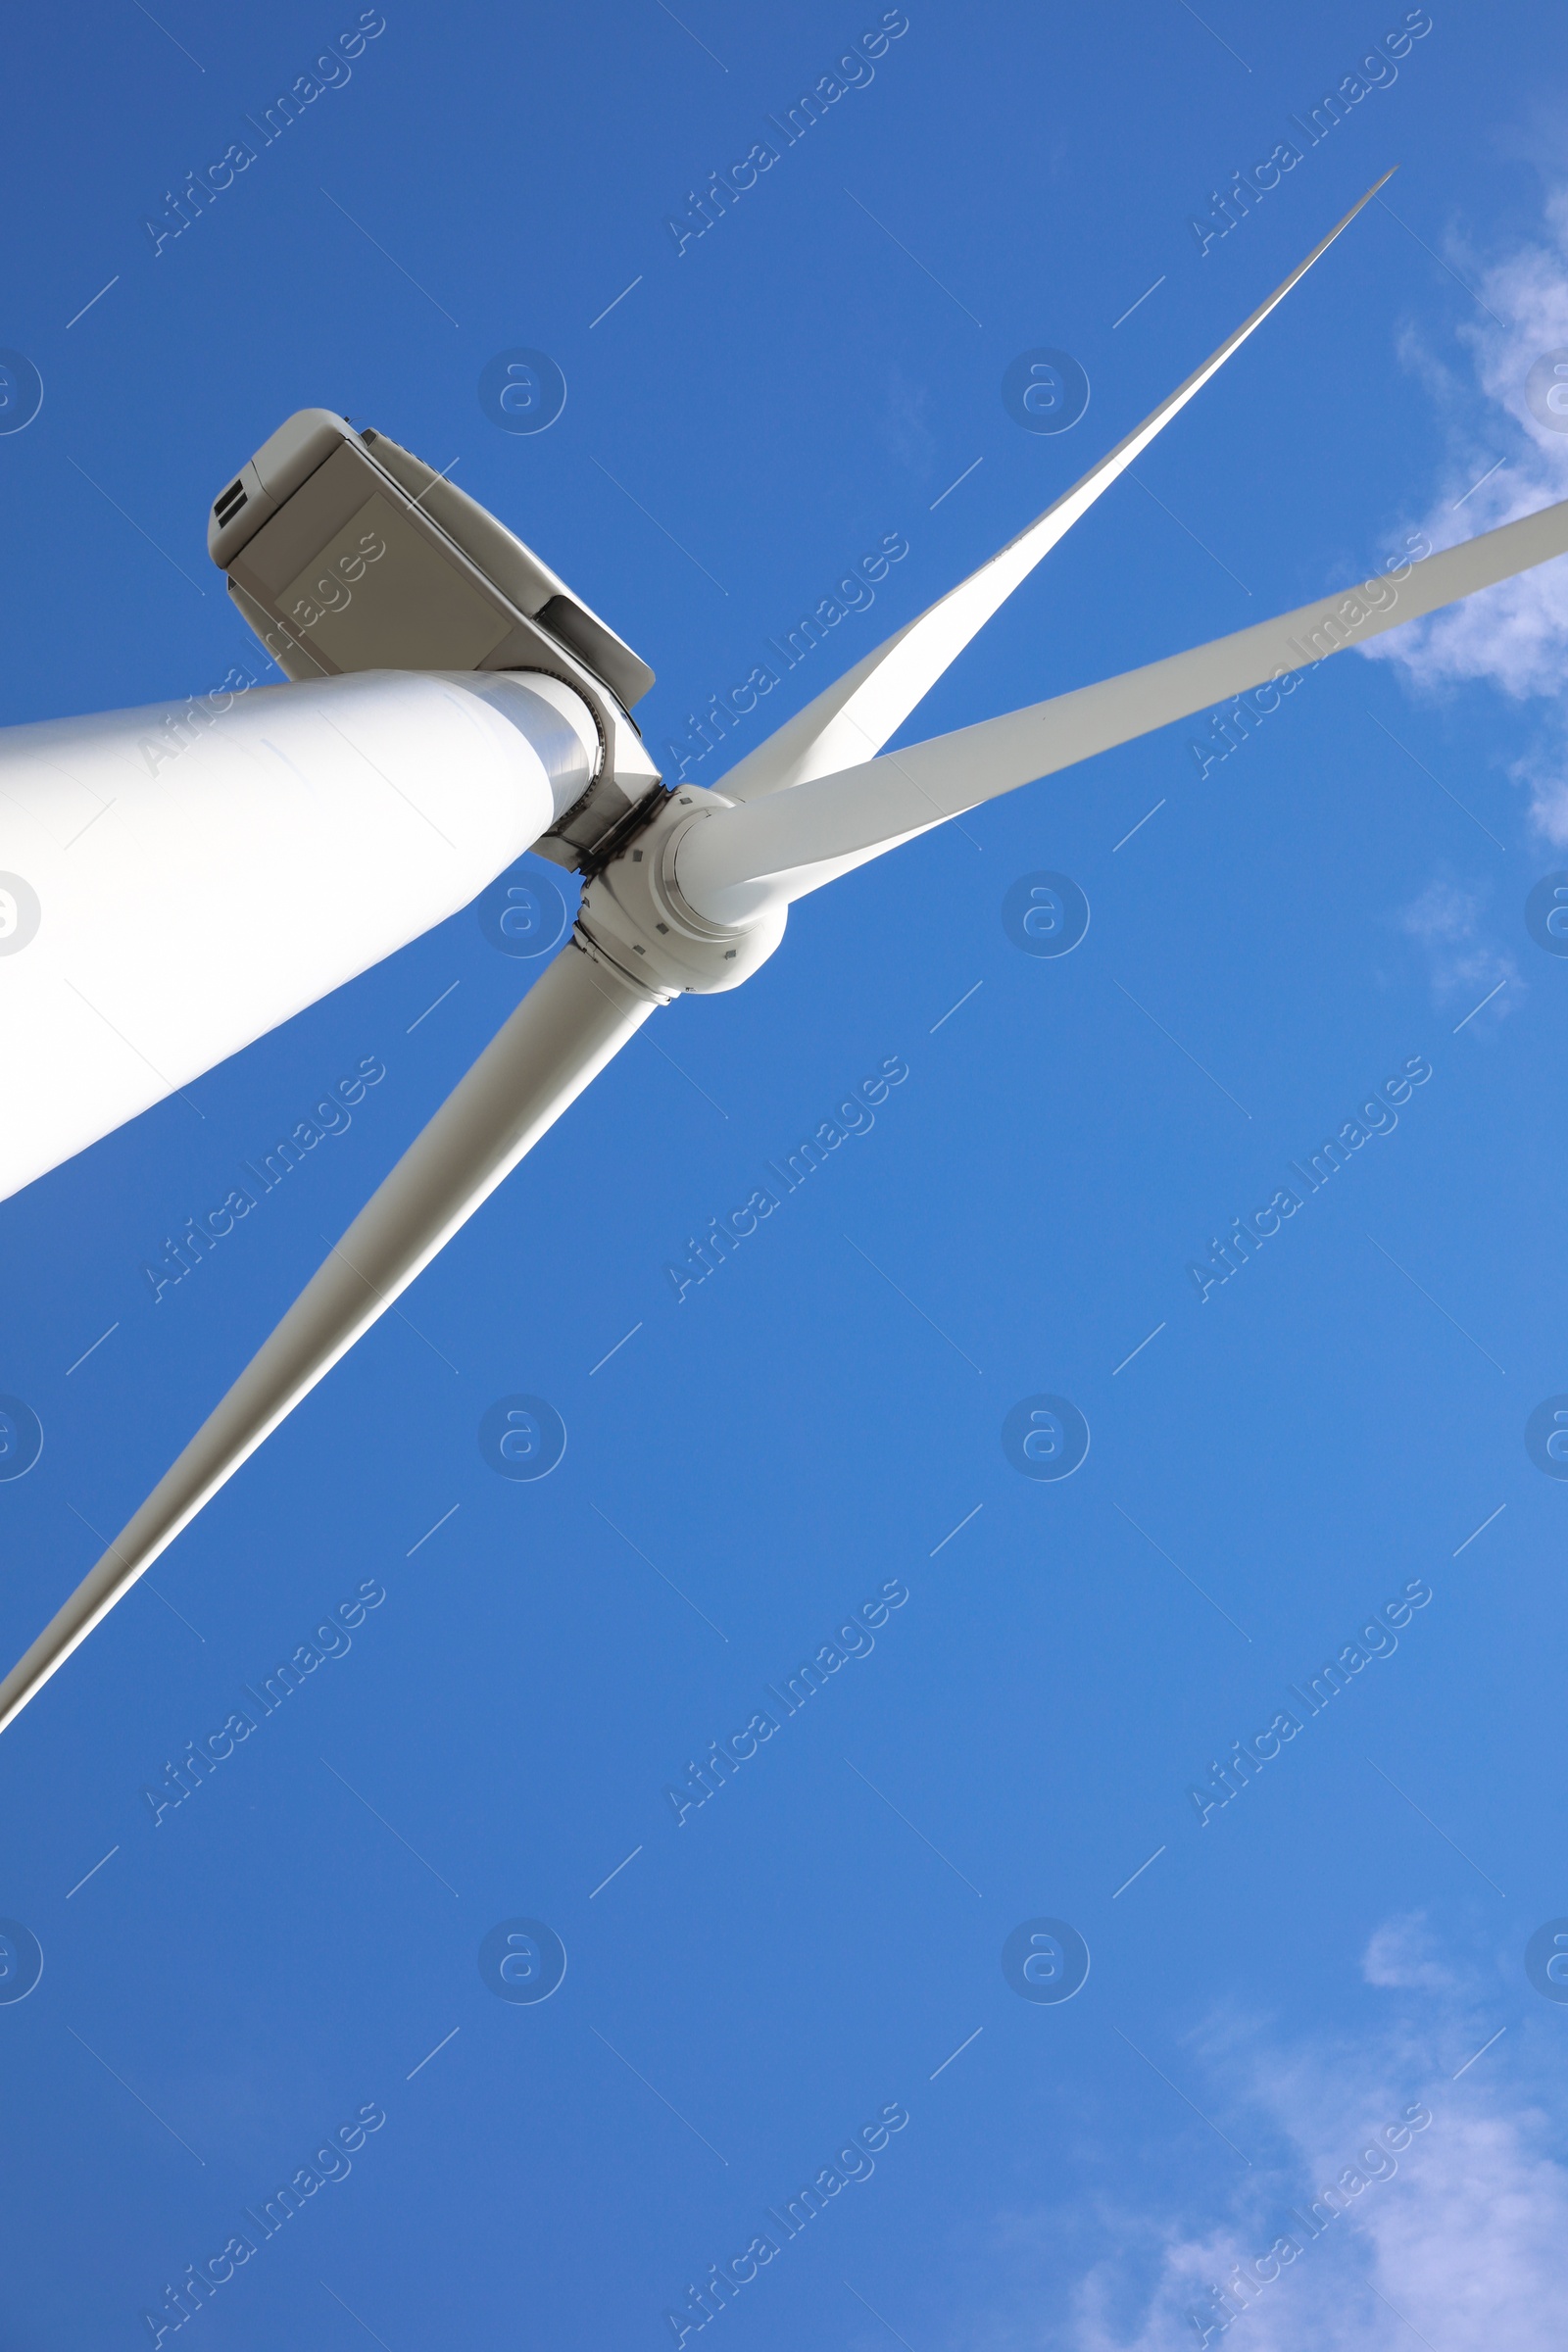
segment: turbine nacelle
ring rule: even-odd
[[[475,501],[389,437],[319,409],[306,409],[285,420],[219,496],[209,517],[208,546],[239,611],[291,681],[382,670],[549,673],[564,683],[592,712],[600,746],[588,788],[536,844],[541,854],[572,869],[603,856],[660,790],[660,776],[628,712],[654,683],[654,672],[537,555]]]
[[[265,635],[292,616],[299,632],[277,640],[301,676],[359,668],[466,668],[465,677],[396,682],[427,706],[450,705],[460,760],[511,744],[491,829],[509,842],[536,806],[543,853],[587,874],[576,931],[388,1177],[163,1480],[0,1688],[0,1730],[270,1433],[412,1281],[658,1007],[684,991],[725,992],[752,975],[780,944],[790,902],[983,801],[1058,771],[1568,552],[1568,500],[1276,620],[891,755],[883,749],[927,691],[1018,584],[1241,346],[1368,200],[1374,189],[1229,339],[1135,430],[993,559],[858,664],[710,789],[662,786],[625,710],[653,674],[510,533],[410,454],[317,410],[291,419],[217,503],[212,547],[247,615]],[[396,779],[410,747],[396,742],[368,761],[387,798],[365,800],[367,752],[340,728],[325,782],[341,807],[380,820],[437,822]],[[558,801],[589,766],[588,726],[597,732],[598,764],[569,808]],[[423,837],[405,855],[411,871],[432,858]],[[479,724],[474,697],[499,701]],[[506,669],[537,673],[508,689]]]

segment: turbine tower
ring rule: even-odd
[[[1217,641],[890,755],[884,745],[1004,600],[1253,332],[1376,192],[1373,188],[1233,335],[1136,429],[994,558],[869,655],[710,788],[662,783],[629,715],[653,673],[543,563],[474,502],[387,437],[313,409],[287,419],[215,502],[208,544],[234,600],[291,681],[198,718],[179,706],[13,729],[0,743],[1,894],[24,872],[0,981],[14,1052],[11,1126],[0,1145],[2,1198],[455,912],[528,847],[584,876],[579,914],[568,941],[390,1173],[185,1449],[0,1687],[2,1730],[116,1602],[420,1271],[652,1014],[682,993],[736,989],[780,948],[791,904],[947,819],[1568,552],[1568,501]]]

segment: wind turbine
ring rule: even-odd
[[[545,564],[482,509],[395,443],[317,409],[289,418],[216,501],[208,543],[236,602],[293,683],[249,694],[224,715],[160,709],[9,730],[1,746],[0,958],[12,1049],[10,1136],[0,1143],[1,1198],[451,914],[531,845],[585,878],[573,935],[404,1155],[164,1478],[0,1687],[2,1730],[210,1498],[404,1290],[650,1016],[681,993],[735,989],[779,948],[791,903],[951,817],[1568,552],[1568,500],[1271,621],[889,756],[882,748],[985,621],[1255,329],[1376,192],[1374,187],[1238,330],[1134,431],[1003,550],[798,713],[710,789],[662,783],[628,714],[653,673]]]

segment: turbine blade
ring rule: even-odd
[[[255,1449],[396,1298],[656,1008],[656,1000],[570,942],[551,965],[383,1182],[313,1279],[159,1485],[0,1687],[0,1731]]]
[[[592,714],[553,678],[449,677],[401,672],[330,679],[6,729],[0,742],[0,1030],[6,1035],[6,1117],[0,1124],[1,1200],[460,909],[543,834],[586,788],[599,756]]]
[[[742,807],[721,809],[681,841],[676,876],[682,896],[706,918],[727,924],[748,920],[765,905],[798,899],[863,861],[981,803],[1292,672],[1568,552],[1568,501],[1563,501],[1431,557],[1417,565],[1156,662]]]
[[[1252,315],[1176,390],[1079,481],[985,564],[864,659],[731,769],[715,787],[728,798],[746,803],[862,762],[876,754],[1014,589],[1263,321],[1377,192],[1393,172],[1381,177]]]

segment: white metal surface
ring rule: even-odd
[[[591,714],[558,682],[374,673],[14,728],[0,734],[0,1195],[3,1199],[465,906],[584,792],[598,744]]]
[[[1568,500],[1384,576],[1187,652],[721,813],[681,839],[675,880],[690,905],[714,923],[745,923],[780,902],[792,902],[904,841],[983,802],[1312,663],[1568,551]]]
[[[0,1730],[5,1727],[78,1643],[281,1420],[397,1298],[652,1012],[657,1001],[569,943],[407,1152],[203,1427],[55,1618],[0,1686]]]
[[[1,1729],[153,1559],[420,1270],[656,1007],[683,988],[727,989],[778,947],[787,903],[949,816],[1568,552],[1568,502],[1279,619],[896,755],[866,760],[1015,583],[1300,276],[1300,270],[1188,384],[1019,541],[832,689],[710,794],[685,787],[591,876],[575,937],[418,1138],[192,1443],[0,1690]],[[154,792],[131,788],[133,714],[35,730],[0,785],[0,1004],[46,1139],[44,1166],[460,906],[583,790],[586,735],[542,757],[506,716],[506,682],[378,675],[251,698],[244,727]],[[126,965],[135,1016],[169,1067],[136,1075],[60,1004],[63,939],[82,960],[108,937]],[[52,954],[7,993],[46,936],[40,908],[2,867],[11,841],[26,845],[57,907]],[[81,768],[124,792],[127,855],[64,862],[115,817],[111,794],[84,784]],[[244,952],[234,950],[234,911],[213,904],[212,872],[232,876]],[[416,829],[440,811],[449,855],[438,860]],[[143,904],[168,914],[170,942],[141,937]],[[105,953],[96,983],[122,1012],[114,955]],[[304,961],[302,974],[283,971],[279,938]]]
[[[748,802],[856,766],[875,756],[980,629],[1099,497],[1130,466],[1273,311],[1383,185],[1393,172],[1386,172],[1253,314],[1190,377],[1055,503],[980,568],[872,653],[717,781],[717,790],[733,801]]]

